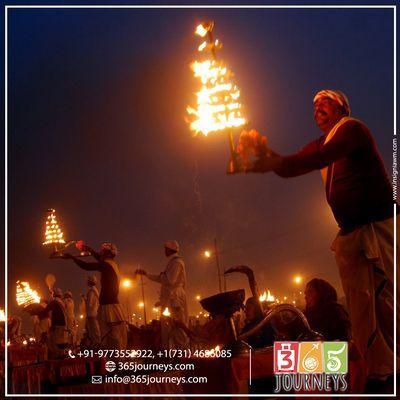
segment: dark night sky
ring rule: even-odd
[[[326,278],[340,288],[338,273],[329,247],[337,229],[326,202],[319,171],[287,181],[274,175],[225,176],[228,148],[226,136],[193,137],[185,121],[185,107],[193,101],[197,83],[189,68],[199,42],[192,31],[200,20],[216,20],[216,36],[225,44],[221,55],[235,73],[252,126],[268,136],[271,147],[284,154],[293,152],[320,134],[312,119],[312,96],[321,88],[339,88],[348,95],[354,116],[365,121],[373,133],[389,170],[391,166],[391,144],[393,128],[393,10],[277,10],[273,9],[243,10],[75,10],[9,10],[9,149],[9,266],[10,306],[15,309],[14,282],[24,278],[44,291],[44,278],[47,273],[56,274],[58,287],[72,290],[76,297],[84,290],[86,273],[68,261],[50,260],[42,246],[44,227],[44,209],[55,207],[68,239],[83,239],[96,247],[103,240],[115,241],[120,251],[119,262],[124,273],[132,272],[138,265],[152,272],[161,271],[165,264],[162,244],[167,238],[180,241],[187,266],[189,300],[192,310],[197,311],[193,297],[200,292],[203,297],[217,292],[215,264],[202,258],[201,251],[211,246],[214,237],[218,238],[223,266],[242,264],[253,266],[260,286],[282,296],[295,290],[291,279],[295,273]],[[228,288],[248,287],[242,276],[228,279]],[[151,302],[156,300],[158,285],[148,282],[145,289]],[[131,291],[133,307],[139,300],[139,289]]]

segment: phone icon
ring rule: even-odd
[[[71,349],[70,351],[69,349],[68,354],[70,358],[75,358],[76,357],[72,351]]]

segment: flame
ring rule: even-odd
[[[259,301],[262,302],[266,302],[264,301],[271,302],[275,301],[275,296],[271,295],[271,293],[268,289],[266,292],[265,290],[263,294],[259,296]]]
[[[29,282],[23,282],[17,281],[16,284],[17,284],[16,291],[16,299],[19,306],[21,306],[25,307],[31,304],[38,303],[40,303],[40,297],[36,291],[30,288]]]
[[[6,321],[5,312],[1,307],[0,309],[0,322],[4,322]]]
[[[195,34],[196,34],[200,36],[201,37],[207,36],[206,35],[208,31],[208,29],[207,28],[202,25],[204,24],[200,24],[196,27]]]
[[[216,356],[216,352],[219,351],[220,351],[220,347],[218,344],[215,348],[207,350],[205,350],[205,356],[208,357],[212,357]]]
[[[170,311],[169,311],[168,307],[166,307],[163,312],[162,315],[165,317],[170,317],[171,315]]]
[[[197,99],[197,103],[195,107],[187,106],[187,113],[193,117],[190,127],[196,134],[201,133],[206,136],[211,132],[221,131],[227,128],[239,127],[243,125],[247,122],[241,111],[242,106],[239,100],[240,96],[240,92],[238,88],[233,82],[233,74],[223,62],[212,59],[207,59],[202,61],[195,61],[191,66],[195,77],[200,79],[200,90],[196,93]],[[208,44],[205,40],[198,48],[199,53],[205,50],[214,51],[223,45],[217,40],[213,43]],[[199,25],[195,32],[204,38],[207,30],[203,25]]]
[[[46,221],[45,242],[44,240],[43,245],[51,244],[64,243],[65,243],[64,239],[63,238],[63,233],[58,224],[54,209],[49,209]]]

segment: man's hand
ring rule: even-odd
[[[147,273],[145,270],[141,269],[136,269],[135,274],[140,275],[145,275],[146,277]]]
[[[262,173],[266,173],[274,170],[278,167],[282,160],[282,157],[271,151],[268,156],[261,157],[257,159],[254,163],[252,168],[246,172]]]
[[[241,160],[245,172],[264,173],[274,170],[278,166],[281,161],[281,157],[267,146],[267,138],[255,130],[246,131],[245,130],[240,133],[239,144],[237,147],[237,152]]]

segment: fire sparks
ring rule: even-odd
[[[274,302],[275,300],[275,296],[272,295],[268,289],[266,292],[265,290],[263,294],[259,296],[259,301],[262,302]]]
[[[170,311],[169,311],[168,307],[166,307],[163,312],[162,315],[165,317],[170,317],[171,315]]]
[[[63,238],[63,233],[61,229],[58,224],[54,209],[50,209],[46,211],[48,214],[46,220],[45,241],[42,245],[55,244],[64,244],[65,242]]]
[[[242,106],[239,100],[240,96],[240,92],[237,86],[233,82],[233,74],[222,61],[216,60],[215,51],[223,46],[218,40],[213,41],[211,33],[213,27],[212,23],[205,25],[201,24],[196,29],[196,34],[204,38],[209,32],[209,41],[202,42],[198,49],[199,52],[208,53],[213,56],[202,61],[195,61],[191,66],[194,72],[194,76],[200,79],[200,90],[196,93],[197,99],[197,103],[195,107],[187,106],[187,111],[193,118],[190,127],[196,134],[201,133],[206,136],[211,132],[221,131],[227,128],[231,128],[243,126],[247,122],[242,113]]]
[[[0,322],[5,322],[6,320],[5,312],[1,307],[0,309]]]
[[[29,282],[23,282],[17,281],[16,284],[17,284],[16,291],[16,295],[17,305],[25,307],[31,304],[38,303],[40,303],[40,297],[36,291],[30,288]]]

